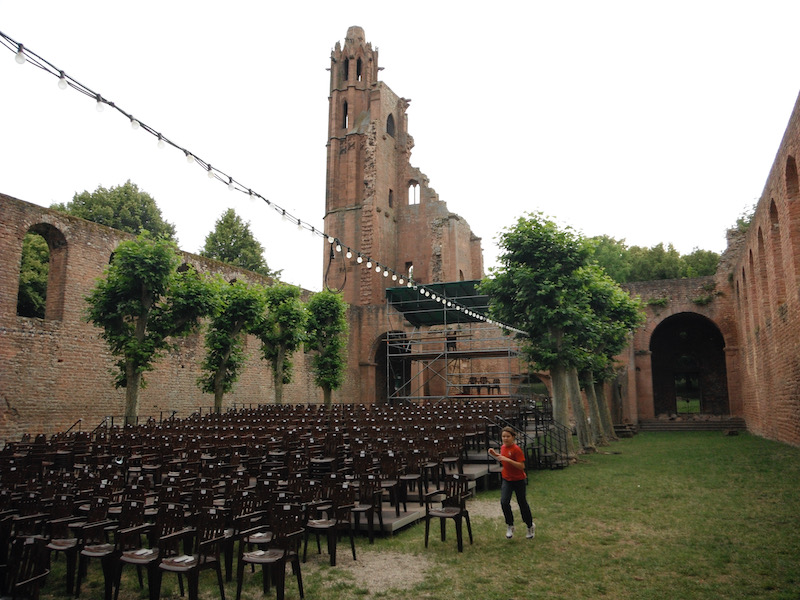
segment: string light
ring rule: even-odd
[[[32,51],[25,49],[22,43],[18,43],[0,31],[0,43],[15,53],[15,61],[20,64],[31,63],[58,79],[58,87],[63,90],[69,87],[95,100],[97,112],[103,112],[106,105],[119,112],[129,120],[132,129],[136,130],[141,128],[158,139],[158,148],[166,148],[167,141],[162,134],[141,122],[112,102],[105,99],[98,93],[85,86]],[[247,193],[249,199],[254,200],[258,197],[281,214],[282,221],[294,221],[299,229],[308,228],[312,235],[325,236],[330,244],[336,243],[336,252],[342,252],[341,242],[290,214],[284,209],[250,189],[238,188],[240,192]],[[237,190],[233,177],[216,169],[186,149],[179,146],[170,141],[170,145],[184,152],[188,164],[196,163],[206,168],[208,179],[216,179],[224,183],[227,179],[227,186],[230,191]],[[434,300],[460,311],[473,318],[500,326],[504,329],[524,334],[522,331],[491,320],[484,316],[434,294]],[[392,273],[392,280],[411,288],[418,289],[413,281],[398,276],[395,271],[376,262],[375,272],[387,277]],[[420,294],[430,298],[432,292],[419,285]],[[362,264],[364,259],[359,251],[355,262]],[[346,254],[348,259],[352,258],[353,250],[348,246]],[[366,267],[371,270],[373,264],[371,258],[367,258]]]

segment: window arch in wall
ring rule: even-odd
[[[356,80],[358,81],[362,81],[363,75],[363,62],[361,58],[358,58],[356,64]]]
[[[787,158],[785,169],[785,182],[787,197],[790,201],[796,199],[800,193],[800,184],[798,180],[798,173],[795,159],[791,154]]]
[[[341,125],[343,129],[347,130],[349,125],[348,104],[346,100],[342,104],[342,118]]]
[[[418,183],[413,180],[409,182],[409,186],[408,193],[409,191],[408,202],[410,204],[419,204],[418,187]]]
[[[723,415],[729,414],[729,406],[724,339],[718,327],[709,319],[699,314],[686,312],[670,316],[659,324],[653,332],[650,342],[652,362],[654,411],[655,415],[689,413]]]
[[[30,227],[23,240],[20,266],[17,311],[18,316],[55,320],[63,319],[67,246],[65,237],[58,229],[48,224],[38,224]]]
[[[345,58],[342,64],[342,77],[345,82],[349,80],[349,59]]]
[[[769,240],[773,265],[772,273],[775,284],[776,295],[775,302],[778,304],[785,302],[785,284],[782,245],[780,222],[776,204],[772,199],[769,210],[770,227]]]
[[[767,268],[766,249],[762,227],[759,227],[757,233],[757,273],[760,303],[761,310],[763,311],[762,319],[766,318],[769,313],[771,302],[769,280]]]
[[[386,130],[387,134],[393,137],[395,136],[395,123],[394,119],[393,114],[390,113],[387,118],[386,125]]]

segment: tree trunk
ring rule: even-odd
[[[283,390],[283,376],[284,372],[285,350],[281,345],[278,349],[278,351],[273,368],[273,377],[275,397],[275,404],[282,404]]]
[[[569,421],[566,379],[567,375],[566,370],[563,366],[555,366],[550,369],[550,373],[552,381],[552,403],[553,417],[556,422],[566,427],[569,432],[567,436],[567,453],[570,460],[572,460],[576,457],[576,453],[571,433],[571,429]]]
[[[590,371],[585,371],[581,373],[581,380],[583,383],[583,389],[585,393],[589,410],[590,427],[594,445],[603,446],[608,445],[608,439],[603,428],[600,412],[594,386],[593,375]]]
[[[323,399],[325,407],[330,407],[332,402],[331,398],[332,394],[331,388],[327,387],[322,387],[323,393]]]
[[[135,368],[129,363],[126,367],[126,392],[124,418],[124,425],[135,425],[138,414],[138,396],[141,380],[141,373],[137,372]]]
[[[595,452],[596,448],[592,442],[592,438],[590,433],[581,395],[577,369],[570,366],[567,370],[567,391],[575,420],[579,443],[584,452]]]
[[[597,403],[599,410],[602,427],[607,439],[613,441],[617,441],[618,439],[615,433],[613,426],[610,409],[605,393],[605,387],[604,382],[597,382],[594,386]]]

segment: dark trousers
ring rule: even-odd
[[[522,519],[529,528],[533,523],[531,511],[526,498],[526,479],[510,481],[503,479],[501,486],[501,506],[506,524],[510,526],[514,525],[514,519],[510,503],[511,501],[512,491],[516,496],[517,503],[519,507]]]

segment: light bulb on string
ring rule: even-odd
[[[24,53],[24,49],[22,44],[18,44],[18,51],[15,56],[15,61],[19,64],[25,64],[26,60],[26,57]]]
[[[404,284],[404,280],[403,278],[399,278],[398,283],[399,285],[403,285]]]
[[[135,130],[139,129],[140,125],[140,123],[135,118],[131,118],[130,121],[131,127],[134,131]]]
[[[332,236],[328,236],[327,239],[327,240],[329,244],[333,244],[335,240]]]
[[[287,214],[285,209],[281,209],[281,218],[283,222],[287,221]]]
[[[188,164],[194,164],[195,160],[194,156],[189,152],[187,151],[185,154],[186,160]]]
[[[387,271],[389,270],[384,270],[383,273],[383,277],[388,277],[389,272]]]
[[[99,112],[103,112],[104,110],[104,104],[100,95],[96,95],[96,111]]]
[[[316,234],[316,231],[314,226],[311,226],[310,230],[309,230],[312,235],[312,236]]]
[[[363,257],[359,254],[357,257],[356,261],[359,265],[360,264],[363,262]]]
[[[407,287],[410,288],[413,286],[413,283],[410,281],[407,282]],[[402,281],[401,282],[402,284]]]
[[[393,281],[397,281],[398,278],[396,273],[393,273],[392,275],[392,279]]]
[[[160,149],[164,149],[166,145],[161,135],[159,133],[158,138],[157,147]]]
[[[229,176],[229,181],[227,187],[228,190],[230,191],[234,191],[235,187],[233,182],[232,177]]]
[[[58,85],[59,89],[65,90],[68,86],[68,84],[65,75],[63,71],[60,71],[60,76],[58,81]]]
[[[214,171],[212,170],[212,166],[209,164],[207,168],[207,177],[211,180],[213,180],[215,177]]]
[[[298,217],[297,222],[297,226],[298,230],[302,231],[303,227],[303,223],[302,222]]]
[[[336,251],[340,253],[341,253],[342,249],[342,245],[337,243],[335,247]]]
[[[376,265],[375,270],[376,273],[380,273],[381,271],[381,267],[380,265]]]
[[[373,268],[372,267],[372,263],[370,259],[367,259],[366,267],[369,269]]]
[[[345,255],[347,259],[351,259],[352,257],[352,252],[349,247],[348,247]]]
[[[250,189],[248,189],[248,196],[250,201],[253,202],[255,201],[255,197],[253,191]]]

